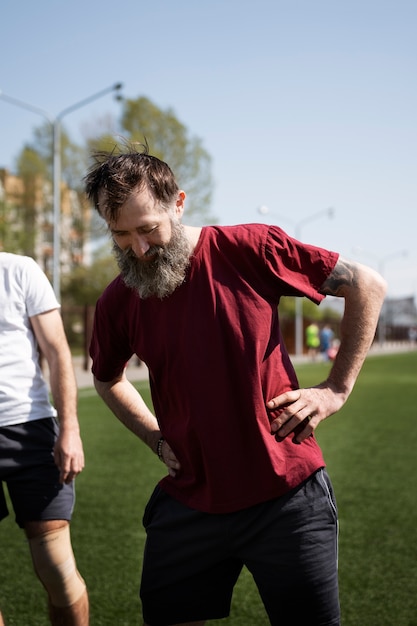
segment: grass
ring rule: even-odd
[[[353,394],[342,411],[322,424],[317,433],[336,492],[340,519],[340,579],[343,626],[417,626],[417,502],[415,485],[417,477],[417,351],[403,354],[376,356],[367,359]],[[113,417],[93,390],[80,390],[79,412],[88,467],[77,480],[77,502],[72,525],[73,544],[79,567],[89,586],[92,626],[139,626],[141,622],[138,593],[144,535],[141,518],[145,504],[156,482],[164,474],[164,467],[151,452]],[[8,626],[43,626],[47,624],[44,593],[33,575],[26,541],[10,516],[1,523],[0,580],[0,604]],[[231,617],[223,622],[235,626],[266,626],[268,622],[251,578],[245,569],[235,589]],[[301,385],[312,385],[325,378],[328,364],[312,363],[297,367]],[[149,391],[146,382],[137,385],[149,402]]]
[[[337,496],[340,524],[340,578],[343,625],[348,626],[415,626],[417,622],[417,506],[416,493],[417,465],[417,352],[368,358],[352,396],[340,413],[327,421],[319,431],[318,438],[324,452]],[[304,385],[315,384],[318,372],[311,368],[304,368],[299,373]]]

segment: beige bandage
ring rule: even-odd
[[[69,524],[66,525],[47,533],[29,539],[30,550],[35,571],[49,595],[52,605],[60,608],[70,606],[80,599],[87,588],[77,569],[70,539]]]

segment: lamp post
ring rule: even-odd
[[[377,268],[379,273],[384,277],[385,271],[385,266],[387,262],[397,258],[409,256],[407,250],[400,250],[389,254],[383,257],[379,257],[371,252],[365,251],[360,248],[354,248],[354,253],[361,253],[367,256],[374,258],[377,262]],[[383,308],[380,317],[378,325],[377,332],[378,343],[382,345],[385,343],[386,337],[386,324],[384,306]]]
[[[303,306],[302,298],[296,296],[295,301],[295,352],[298,357],[303,354]],[[294,235],[297,240],[301,240],[301,228],[307,223],[315,220],[323,216],[328,216],[330,219],[334,214],[334,207],[329,207],[306,217],[294,224]],[[271,215],[275,215],[269,211],[268,207],[263,205],[257,210],[263,215],[269,214]]]
[[[61,122],[64,117],[70,113],[111,92],[119,92],[122,87],[122,83],[117,83],[109,87],[102,90],[74,104],[60,112],[57,116],[52,117],[44,110],[31,104],[10,96],[0,90],[0,98],[14,105],[25,109],[42,116],[51,126],[53,133],[53,219],[54,223],[53,232],[53,277],[52,282],[55,293],[59,301],[60,298],[60,259],[61,247],[60,242],[61,209],[60,194],[61,172]]]

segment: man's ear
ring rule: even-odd
[[[183,190],[179,190],[175,206],[175,213],[177,217],[177,218],[181,218],[184,212],[185,204],[186,194]]]

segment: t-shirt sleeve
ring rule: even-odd
[[[117,298],[113,292],[111,284],[99,299],[95,309],[93,328],[89,351],[92,359],[92,372],[97,379],[104,382],[111,381],[122,373],[133,353],[130,347],[128,336],[124,329],[124,324],[119,315],[123,310],[126,304]]]
[[[29,317],[42,314],[48,311],[61,308],[56,297],[51,284],[49,280],[38,264],[31,257],[25,257],[23,260],[23,269],[21,277],[22,285],[25,295],[26,310]]]
[[[319,247],[303,243],[289,236],[277,226],[270,226],[267,230],[264,247],[264,259],[270,272],[277,278],[281,285],[285,285],[284,290],[285,295],[306,296],[318,305],[325,297],[319,290],[334,268],[339,257],[338,253]]]

